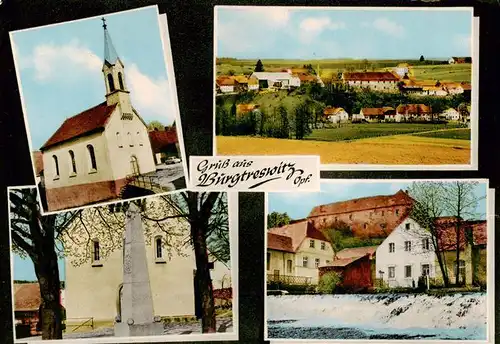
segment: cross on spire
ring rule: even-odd
[[[109,33],[107,29],[106,19],[103,16],[101,19],[103,23],[102,26],[104,30],[104,62],[110,64],[110,65],[114,65],[119,58],[117,53],[114,47]]]

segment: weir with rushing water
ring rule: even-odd
[[[486,293],[467,293],[442,296],[435,296],[424,294],[368,294],[338,295],[301,295],[267,296],[268,338],[333,339],[416,339],[483,340],[487,338],[487,302]]]

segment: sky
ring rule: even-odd
[[[282,59],[318,59],[322,58],[389,59],[418,59],[422,55],[428,58],[448,58],[452,56],[471,56],[472,11],[460,9],[446,10],[363,10],[343,9],[272,7],[219,7],[216,11],[216,57],[263,59],[277,58]]]
[[[391,195],[400,190],[407,190],[412,182],[401,181],[395,182],[375,182],[371,183],[357,181],[321,183],[321,192],[311,193],[300,192],[292,193],[268,193],[268,213],[275,211],[283,213],[285,212],[293,219],[299,219],[307,217],[314,206],[364,197],[380,195]],[[475,210],[475,219],[486,219],[486,203],[487,183],[479,183],[475,188],[474,192],[476,197],[481,198]]]
[[[104,49],[104,37],[101,17],[88,19],[32,29],[13,33],[12,37],[17,67],[32,143],[32,148],[37,151],[50,137],[66,119],[105,101],[105,86],[102,72]],[[157,10],[156,6],[105,16],[112,42],[125,67],[125,80],[129,89],[133,105],[146,122],[156,119],[166,125],[172,124],[175,119],[171,90],[168,82]]]

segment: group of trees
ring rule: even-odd
[[[91,241],[100,236],[100,256],[104,258],[114,251],[122,247],[125,222],[125,213],[130,203],[126,202],[111,206],[104,206],[42,216],[36,188],[25,188],[10,191],[10,207],[12,247],[17,254],[32,260],[40,288],[41,304],[42,339],[62,339],[62,313],[59,301],[61,284],[57,261],[64,256],[75,266],[88,262],[91,256]],[[152,232],[161,231],[167,235],[162,243],[168,253],[176,252],[180,254],[187,245],[194,251],[196,266],[196,279],[200,291],[202,332],[216,332],[214,300],[210,274],[208,252],[224,263],[229,261],[229,236],[228,227],[227,194],[215,192],[210,193],[182,192],[182,193],[135,202],[140,206],[146,239],[151,240]],[[185,273],[190,274],[191,270]]]

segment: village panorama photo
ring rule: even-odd
[[[348,180],[322,181],[320,193],[269,193],[267,198],[266,267],[266,323],[268,339],[375,340],[433,341],[443,340],[461,343],[468,341],[491,343],[493,332],[493,259],[494,255],[492,217],[494,206],[487,180]]]
[[[471,8],[348,8],[215,6],[214,127],[216,134],[214,146],[217,155],[319,155],[323,169],[355,168],[365,170],[389,166],[400,169],[454,169],[477,168],[477,99],[475,85],[477,79],[476,42],[477,31]]]
[[[233,287],[237,289],[234,252],[235,231],[230,218],[230,200],[226,193],[203,193],[183,192],[46,215],[41,214],[36,187],[24,187],[9,189],[10,230],[11,240],[13,315],[16,341],[23,343],[44,340],[92,339],[93,343],[100,342],[115,343],[128,338],[139,341],[214,340],[230,340],[238,337],[232,316],[235,309]]]
[[[186,188],[186,168],[179,111],[174,90],[173,67],[166,65],[166,56],[171,53],[169,41],[161,29],[157,6],[152,6],[135,10],[19,31],[11,32],[11,38],[34,173],[45,213],[77,208],[82,206],[165,193]]]

